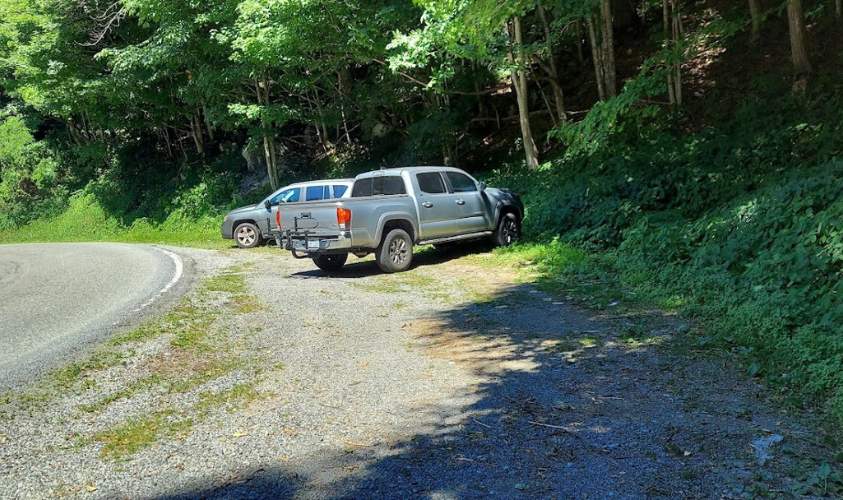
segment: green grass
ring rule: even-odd
[[[247,289],[244,275],[239,272],[226,271],[226,272],[219,274],[207,279],[203,284],[201,289],[211,292],[220,292],[234,294],[241,294],[245,293]]]
[[[222,218],[206,216],[198,220],[190,220],[174,215],[161,223],[156,224],[145,218],[137,219],[127,225],[118,218],[107,213],[96,201],[92,195],[85,194],[71,198],[68,208],[54,217],[36,220],[19,228],[0,230],[0,243],[55,242],[122,242],[164,244],[216,249],[232,248],[232,242],[221,238],[219,230]]]
[[[116,460],[123,459],[147,447],[164,438],[173,438],[187,433],[193,427],[193,420],[189,418],[179,417],[172,409],[155,412],[146,416],[135,417],[111,429],[99,433],[94,436],[94,440],[102,444],[101,454],[104,458],[108,458]]]
[[[110,429],[97,433],[92,439],[102,444],[101,457],[113,460],[123,460],[163,439],[176,439],[189,433],[194,425],[206,419],[217,409],[232,411],[245,407],[263,395],[256,389],[257,380],[240,383],[220,392],[208,391],[199,394],[198,402],[180,413],[171,408],[154,412],[148,415],[135,417]]]

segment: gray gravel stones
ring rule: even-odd
[[[52,496],[202,498],[533,497],[623,498],[743,496],[758,486],[750,441],[764,430],[784,435],[797,455],[810,445],[806,430],[763,403],[760,389],[713,359],[694,359],[659,346],[671,342],[672,320],[651,318],[653,337],[632,342],[619,337],[619,319],[593,316],[512,281],[507,272],[476,268],[477,258],[418,256],[419,267],[402,275],[381,275],[372,261],[353,261],[343,273],[327,277],[306,260],[300,262],[270,248],[251,252],[181,251],[194,259],[199,277],[245,262],[248,291],[261,299],[262,309],[245,313],[226,313],[215,326],[247,363],[180,394],[141,391],[94,413],[80,413],[79,406],[116,392],[141,375],[142,360],[169,350],[166,336],[135,346],[132,360],[98,373],[96,388],[69,391],[41,409],[6,403],[0,429],[0,498],[43,498]],[[155,443],[117,461],[101,456],[102,444],[90,437],[131,417],[173,407],[194,420],[188,432],[157,439]],[[197,401],[244,383],[253,384],[261,396],[247,402],[216,406],[197,417]],[[791,462],[778,454],[764,466],[767,488],[790,488]]]

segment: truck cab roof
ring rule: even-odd
[[[406,172],[409,173],[417,173],[434,171],[438,172],[445,171],[451,171],[463,173],[467,173],[457,168],[444,166],[410,166],[408,167],[400,167],[376,170],[359,174],[355,179],[355,180],[386,175],[400,175]]]

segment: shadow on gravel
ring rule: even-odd
[[[492,250],[492,246],[484,241],[456,246],[443,251],[431,248],[425,249],[418,253],[414,254],[411,270],[421,267],[438,265],[470,255],[489,252]],[[353,262],[345,265],[339,272],[327,272],[319,269],[314,265],[312,270],[302,271],[291,274],[290,277],[300,279],[333,277],[342,278],[364,278],[384,274],[372,259],[368,259],[363,261]]]
[[[557,302],[527,286],[511,286],[485,302],[465,304],[407,326],[414,347],[435,362],[454,363],[467,372],[466,383],[455,385],[457,394],[445,394],[438,405],[406,408],[414,420],[414,434],[402,441],[326,453],[310,459],[276,464],[220,486],[177,494],[165,498],[284,498],[292,495],[341,498],[409,498],[534,497],[575,498],[718,497],[744,494],[740,485],[758,471],[748,444],[763,432],[780,432],[781,422],[756,407],[744,381],[729,375],[720,364],[677,356],[655,347],[671,336],[670,321],[653,320],[646,332],[631,329],[627,319],[596,318]],[[776,461],[765,466],[771,488],[777,484]]]

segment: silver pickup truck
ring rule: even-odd
[[[487,187],[459,169],[446,167],[409,167],[375,171],[362,174],[355,178],[350,198],[274,207],[274,234],[279,246],[290,251],[296,258],[311,258],[319,268],[329,271],[339,270],[345,263],[349,253],[361,257],[374,252],[377,264],[383,272],[405,271],[411,265],[414,245],[423,244],[446,245],[456,242],[490,237],[497,245],[508,245],[519,238],[524,206],[519,197],[510,191]]]

